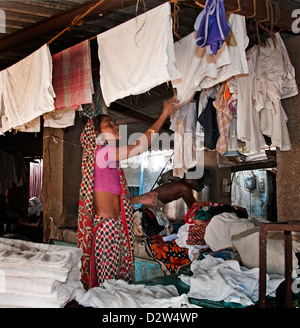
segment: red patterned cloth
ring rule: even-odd
[[[196,220],[194,225],[193,223],[189,228],[188,235],[186,242],[189,245],[201,245],[205,244],[205,240],[204,239],[206,228],[210,220],[202,221]]]
[[[83,252],[81,270],[81,277],[84,284],[89,288],[100,285],[104,280],[121,278],[134,281],[134,262],[133,249],[134,235],[133,228],[132,209],[130,205],[130,198],[126,180],[123,170],[119,168],[121,189],[120,197],[121,213],[118,219],[114,220],[110,218],[101,218],[94,213],[93,206],[93,192],[95,152],[97,148],[95,130],[91,119],[86,125],[84,130],[81,135],[81,143],[84,148],[84,152],[82,160],[82,181],[80,189],[77,235],[77,241],[78,247],[82,248]]]
[[[64,50],[52,56],[53,66],[53,86],[56,96],[54,104],[56,110],[69,108],[76,109],[79,105],[92,103],[92,96],[94,92],[92,79],[91,60],[89,41],[88,39],[74,46]]]
[[[204,201],[202,202],[197,202],[193,203],[191,207],[189,209],[184,218],[185,222],[191,224],[195,222],[194,218],[197,214],[197,211],[203,207],[206,206],[220,206],[223,204],[219,203],[215,203],[211,201]]]

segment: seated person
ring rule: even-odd
[[[193,190],[200,191],[207,185],[208,186],[212,185],[213,181],[211,176],[208,170],[204,169],[204,175],[199,179],[188,179],[185,177],[181,179],[172,178],[170,175],[170,171],[166,172],[169,177],[166,179],[161,179],[160,182],[162,181],[166,182],[157,187],[153,191],[157,192],[157,197],[161,202],[165,204],[181,198],[185,201],[186,204],[189,208],[196,200],[193,194]],[[194,169],[190,169],[191,171]]]

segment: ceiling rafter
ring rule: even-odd
[[[65,27],[77,16],[85,13],[91,6],[95,5],[96,1],[85,1],[85,2],[69,10],[65,11],[60,14],[54,16],[28,27],[18,32],[9,35],[1,39],[0,40],[0,51],[3,51],[21,43],[37,38],[44,34],[53,32],[54,31]],[[132,0],[117,0],[111,1],[105,0],[99,7],[98,11],[105,12],[112,11],[122,7],[131,5],[136,1]]]

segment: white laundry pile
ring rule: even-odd
[[[83,288],[80,279],[80,270],[82,250],[75,247],[60,246],[47,244],[36,243],[20,240],[0,238],[0,307],[8,307],[57,308],[65,306],[68,302],[72,300],[76,291]]]
[[[179,278],[186,284],[190,286],[190,290],[187,296],[192,298],[201,299],[205,299],[215,301],[222,301],[238,303],[246,306],[251,305],[258,300],[259,294],[259,268],[248,269],[239,265],[238,261],[232,260],[225,260],[206,255],[206,257],[200,261],[193,261],[191,265],[192,276],[180,275]],[[274,274],[266,275],[267,282],[266,295],[272,294],[284,279],[284,276]]]
[[[155,8],[97,36],[98,46],[98,52],[100,63],[100,80],[101,88],[104,100],[107,106],[112,102],[130,95],[136,95],[147,91],[156,86],[180,77],[181,76],[175,65],[174,43],[173,40],[171,10],[170,4],[168,2]]]
[[[11,129],[28,123],[35,119],[44,113],[54,110],[54,99],[55,95],[52,83],[52,59],[48,45],[44,45],[33,53],[10,67],[0,72],[0,113],[1,117],[0,130],[3,133]]]
[[[235,235],[257,226],[259,226],[259,222],[264,221],[262,217],[239,218],[235,213],[225,212],[214,216],[208,224],[205,231],[205,237],[204,237],[206,244],[210,247],[212,251],[217,251],[224,248],[231,247],[232,243],[231,237]]]
[[[146,286],[142,284],[130,284],[123,280],[108,280],[104,282],[102,287],[95,287],[90,289],[86,292],[82,290],[77,291],[75,299],[79,304],[86,307],[101,308],[115,308],[119,307],[126,308],[180,308],[184,307],[187,308],[198,307],[190,303],[186,294],[179,295],[175,286],[171,285],[166,286],[160,285],[150,286]]]

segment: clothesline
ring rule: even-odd
[[[49,144],[51,139],[53,140],[53,141],[56,145],[61,142],[82,148],[82,146],[75,143],[70,142],[63,140],[60,138],[52,134],[45,136],[42,138],[45,139],[51,138],[49,141]]]
[[[48,45],[50,44],[61,35],[65,32],[71,29],[73,26],[78,25],[82,25],[83,23],[81,20],[92,11],[102,3],[103,3],[104,0],[101,0],[93,6],[88,9],[84,14],[76,16],[68,26],[54,37],[47,43]]]

